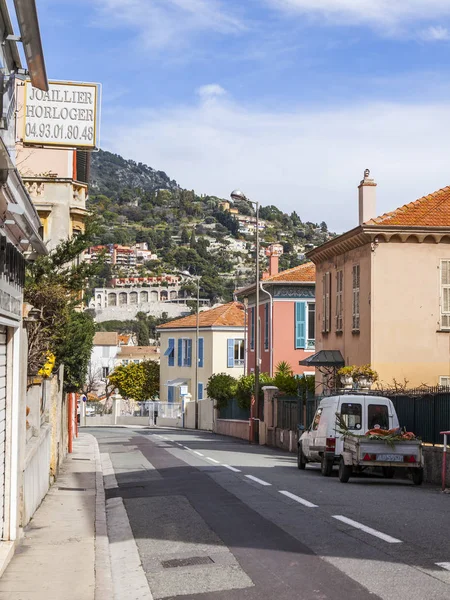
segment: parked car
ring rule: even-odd
[[[341,415],[342,421],[350,432],[360,435],[373,428],[390,429],[399,427],[398,417],[392,402],[387,398],[371,395],[347,394],[327,397],[321,400],[314,416],[312,424],[303,432],[298,441],[298,468],[303,470],[308,462],[321,463],[321,473],[326,476],[331,475],[333,466],[339,462],[344,450],[343,434],[339,430],[336,418],[337,414]]]

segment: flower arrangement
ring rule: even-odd
[[[352,378],[354,382],[358,382],[363,380],[368,381],[372,383],[378,380],[378,373],[371,368],[369,364],[358,366],[355,365],[347,366],[341,368],[337,371],[337,375],[343,378]]]
[[[341,368],[337,371],[337,375],[338,375],[342,377],[353,377],[353,373],[355,368],[354,366],[346,366]]]
[[[55,356],[52,352],[48,351],[47,351],[45,355],[46,360],[43,366],[38,372],[39,375],[45,378],[46,378],[50,377],[54,367],[56,361],[56,357]]]

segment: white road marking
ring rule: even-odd
[[[212,458],[208,457],[206,457],[206,460],[208,460],[214,463],[219,464],[220,464],[220,461],[218,461]]]
[[[176,442],[177,445],[181,447],[185,447],[180,443]]]
[[[169,441],[170,441],[170,439],[166,437],[162,437],[162,439]]]
[[[446,570],[450,571],[450,562],[443,562],[439,563],[434,563],[438,566]]]
[[[402,541],[364,525],[358,522],[341,515],[333,515],[333,519],[334,518],[342,522],[352,526],[367,533],[385,541],[388,543],[402,543]]]
[[[288,491],[279,491],[279,493],[293,500],[294,500],[303,505],[310,508],[318,507],[318,505],[316,505],[296,495],[291,493]]]
[[[245,475],[247,478],[260,484],[264,486],[271,486],[272,484],[258,478],[251,475]]]
[[[234,472],[240,472],[242,471],[238,469],[229,465],[225,464],[222,465],[222,466]]]
[[[194,450],[193,452],[199,456],[204,457],[204,454],[203,454],[199,452]]]
[[[181,446],[187,450],[190,450],[190,448],[186,446],[183,445]]]

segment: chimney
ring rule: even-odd
[[[279,258],[283,253],[283,246],[280,244],[271,244],[266,250],[266,254],[269,258],[269,272],[264,274],[263,279],[273,276],[278,274],[279,270]]]
[[[370,170],[366,169],[364,172],[364,178],[358,187],[359,193],[359,226],[377,216],[376,211],[376,182],[370,178]]]

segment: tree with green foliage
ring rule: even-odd
[[[82,389],[85,380],[89,362],[91,357],[95,327],[94,321],[89,314],[71,310],[69,316],[66,328],[66,334],[62,345],[57,354],[59,361],[64,364],[64,387],[66,392],[75,392]]]
[[[159,365],[153,361],[144,361],[140,363],[131,363],[128,365],[119,365],[109,376],[110,383],[116,387],[124,398],[132,399],[138,402],[155,399],[159,395],[160,376]]]
[[[181,243],[183,244],[187,244],[189,243],[191,238],[190,239],[189,233],[186,228],[183,228],[181,234]]]
[[[207,397],[215,401],[215,407],[218,409],[226,408],[227,404],[232,400],[235,395],[238,381],[229,374],[219,373],[211,376],[208,380],[206,388]]]

